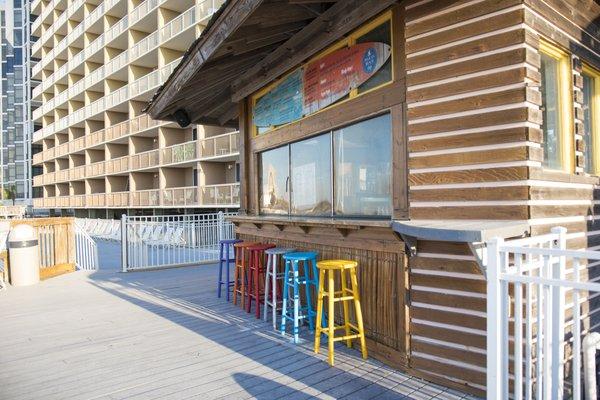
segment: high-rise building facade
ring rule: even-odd
[[[32,196],[31,139],[33,128],[31,118],[31,88],[40,82],[31,79],[31,66],[34,61],[30,57],[30,49],[35,38],[30,35],[30,25],[29,0],[6,0],[0,7],[1,65],[1,105],[2,111],[0,145],[1,149],[0,154],[0,191],[3,205],[12,203],[30,205]]]
[[[42,60],[32,68],[32,77],[43,82],[33,90],[33,98],[43,104],[32,113],[37,128],[33,135],[34,146],[39,145],[39,151],[33,155],[33,164],[42,168],[44,173],[33,178],[33,186],[41,189],[41,197],[33,199],[34,207],[83,216],[113,216],[125,212],[132,214],[191,212],[215,209],[237,208],[239,204],[237,132],[233,129],[192,126],[181,128],[174,123],[151,120],[143,111],[154,92],[168,77],[192,42],[199,36],[208,21],[224,0],[35,0],[32,4],[32,13],[38,16],[32,25],[32,33],[40,38],[32,47],[32,56]]]

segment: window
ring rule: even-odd
[[[283,147],[261,153],[260,158],[261,163],[260,206],[261,212],[268,214],[289,214],[289,151],[288,146]]]
[[[582,102],[584,130],[583,135],[585,144],[584,149],[584,159],[585,163],[584,168],[585,172],[592,174],[598,174],[600,171],[600,160],[597,155],[600,150],[598,141],[600,138],[598,119],[598,113],[600,109],[598,102],[600,101],[600,73],[591,68],[584,66],[582,77],[583,77],[583,104]]]
[[[330,135],[321,135],[316,137],[290,144],[291,160],[291,180],[292,184],[291,191],[292,195],[291,208],[291,214],[296,215],[327,216],[331,215],[331,142]]]
[[[573,171],[573,147],[571,133],[572,110],[570,59],[567,53],[543,41],[540,43],[541,59],[541,87],[543,123],[542,128],[543,132],[544,166],[549,168]]]
[[[391,215],[391,119],[389,113],[307,139],[261,153],[259,157],[260,167],[260,211],[264,214],[277,214],[301,216],[356,217],[387,217]]]
[[[334,212],[338,215],[363,215],[367,216],[386,215],[391,215],[390,191],[391,187],[391,152],[381,149],[391,149],[391,127],[390,114],[386,115],[334,131],[334,147],[335,195],[336,199]]]

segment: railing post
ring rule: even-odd
[[[224,239],[224,215],[222,211],[219,211],[217,215],[218,223],[218,240],[220,241]]]
[[[551,357],[552,363],[552,380],[553,385],[552,392],[552,397],[558,399],[563,398],[563,387],[564,371],[563,367],[564,353],[565,319],[565,289],[559,285],[555,285],[551,288],[552,322],[552,334],[551,343],[552,353]],[[566,256],[559,256],[558,265],[551,265],[551,278],[559,280],[565,280]],[[552,246],[557,249],[566,250],[566,237],[567,229],[563,227],[554,227],[551,232],[558,235],[558,242]],[[578,271],[573,272],[578,274]]]
[[[504,243],[502,238],[494,238],[487,243],[488,254],[487,277],[487,388],[487,400],[494,400],[501,399],[504,392],[502,388],[506,383],[502,381],[503,371],[502,372],[503,346],[501,340],[503,327],[501,321],[502,312],[506,312],[506,310],[501,310],[501,286],[500,275],[502,267],[501,262],[500,246]]]
[[[127,235],[126,222],[127,216],[124,214],[122,214],[120,223],[121,225],[121,256],[122,268],[122,272],[127,272]]]

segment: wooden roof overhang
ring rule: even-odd
[[[175,121],[182,116],[191,123],[237,127],[240,101],[336,41],[399,0],[228,0],[211,19],[201,35],[192,45],[165,84],[158,89],[146,110],[153,119]]]

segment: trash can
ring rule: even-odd
[[[32,226],[24,224],[19,224],[12,228],[8,237],[9,262],[10,266],[11,284],[14,286],[25,286],[35,284],[39,282],[39,248],[37,234]]]

